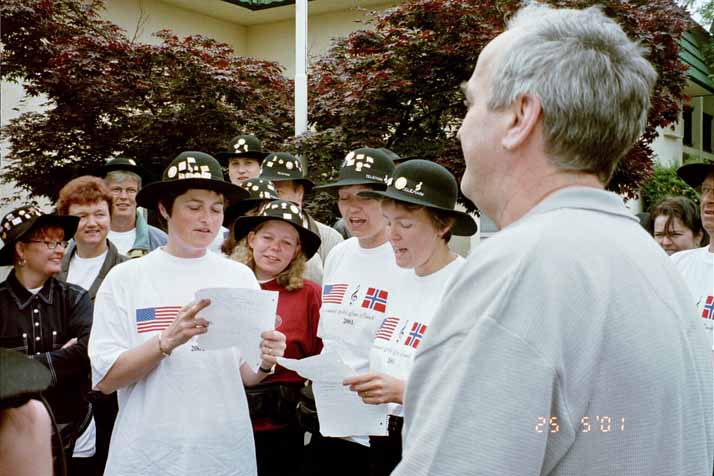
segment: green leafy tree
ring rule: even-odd
[[[666,196],[685,196],[691,199],[698,204],[699,198],[695,190],[693,189],[677,176],[677,167],[671,167],[659,165],[655,165],[652,177],[641,187],[641,197],[643,208],[646,211],[651,209],[653,205],[657,203]]]
[[[158,177],[168,161],[183,150],[219,151],[233,135],[242,131],[260,136],[267,147],[277,147],[292,130],[292,84],[283,75],[282,67],[275,63],[236,56],[229,46],[201,36],[180,38],[166,30],[155,34],[162,40],[157,46],[132,41],[118,26],[101,19],[103,0],[4,0],[0,8],[2,51],[0,77],[6,81],[21,80],[30,96],[47,96],[47,111],[27,113],[11,121],[2,131],[2,136],[10,141],[11,149],[7,157],[10,164],[2,178],[6,182],[14,181],[29,192],[54,199],[64,183],[75,176],[92,172],[110,156],[122,154],[136,159]]]
[[[459,84],[469,79],[481,49],[505,28],[505,20],[516,11],[521,2],[516,0],[416,0],[406,2],[381,13],[371,13],[372,29],[357,31],[334,43],[330,51],[316,62],[310,76],[310,117],[315,137],[300,138],[291,145],[311,159],[311,167],[316,177],[331,178],[347,150],[363,146],[385,146],[404,156],[415,156],[439,162],[460,177],[465,169],[456,133],[466,112]],[[607,0],[600,3],[607,15],[616,19],[631,37],[638,40],[649,52],[649,57],[659,74],[645,133],[639,142],[622,161],[609,185],[610,189],[629,197],[635,197],[640,186],[651,174],[653,153],[649,145],[656,136],[656,128],[677,120],[686,80],[686,67],[678,58],[678,40],[688,26],[685,12],[671,0],[641,0],[627,1]],[[560,0],[547,2],[559,6],[582,8],[592,5],[591,1]]]

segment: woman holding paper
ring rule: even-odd
[[[260,344],[262,361],[257,369],[250,368],[237,347],[203,352],[198,346],[188,345],[194,336],[210,332],[209,323],[200,317],[200,311],[211,304],[207,299],[192,301],[197,290],[211,287],[260,288],[252,272],[245,266],[207,251],[222,223],[224,205],[246,196],[245,190],[224,180],[220,166],[214,158],[201,152],[183,152],[164,171],[162,180],[144,187],[136,198],[139,205],[157,210],[168,223],[168,243],[143,257],[120,264],[110,271],[97,293],[89,349],[94,387],[105,393],[118,392],[119,410],[112,437],[105,475],[147,474],[156,475],[256,475],[256,466],[253,441],[244,387],[257,384],[267,376],[285,348],[285,336],[277,331],[264,331]]]
[[[266,205],[259,215],[239,217],[234,223],[234,237],[238,244],[232,256],[236,260],[245,264],[253,270],[263,290],[279,291],[277,328],[286,335],[287,345],[284,357],[298,359],[319,354],[322,348],[321,340],[316,336],[321,302],[319,285],[303,277],[306,262],[317,252],[321,241],[319,236],[304,226],[304,215],[294,203],[281,200],[274,200]],[[249,390],[249,401],[255,437],[259,476],[272,475],[295,474],[303,461],[304,433],[295,423],[295,409],[298,399],[298,392],[306,380],[293,371],[277,366],[274,374],[267,377],[259,388]]]
[[[432,316],[444,293],[447,281],[462,267],[464,259],[449,250],[448,243],[451,235],[470,236],[478,230],[475,222],[468,214],[454,210],[458,192],[456,180],[448,170],[434,162],[423,160],[411,160],[396,168],[393,179],[386,191],[359,192],[359,196],[382,199],[381,208],[387,223],[387,235],[399,267],[412,270],[403,279],[402,286],[390,304],[389,314],[375,334],[370,354],[369,372],[349,378],[344,382],[368,404],[390,404],[389,433],[388,437],[370,437],[370,460],[379,462],[370,469],[373,476],[390,474],[401,459],[401,430],[403,423],[403,402],[404,388],[409,375],[417,348],[428,332]]]

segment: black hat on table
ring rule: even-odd
[[[109,172],[116,171],[127,171],[135,174],[142,178],[142,181],[150,180],[151,174],[145,169],[137,164],[137,163],[134,159],[126,157],[117,157],[112,159],[111,159],[103,166],[98,170],[98,176],[105,177]]]
[[[267,221],[274,220],[278,220],[286,222],[294,226],[300,237],[302,251],[308,260],[316,253],[320,246],[321,240],[319,236],[304,226],[304,215],[296,204],[288,201],[280,200],[274,200],[265,206],[265,207],[258,216],[244,216],[240,217],[235,221],[234,230],[234,237],[236,241],[240,241],[259,225]]]
[[[10,349],[0,348],[0,409],[11,407],[21,404],[26,400],[48,388],[51,382],[51,372],[39,362],[34,360],[23,354]]]
[[[261,164],[259,178],[272,181],[273,183],[283,181],[295,181],[302,184],[305,188],[306,194],[314,187],[314,183],[309,179],[306,176],[302,160],[298,157],[286,152],[271,153],[265,158]]]
[[[452,235],[467,236],[475,234],[478,228],[472,217],[468,214],[454,209],[458,196],[458,185],[454,176],[444,167],[434,162],[420,159],[414,159],[402,164],[397,167],[386,191],[361,191],[358,195],[380,198],[384,197],[407,203],[445,212],[454,218],[455,222],[451,230]]]
[[[230,158],[245,158],[254,159],[260,162],[270,153],[262,149],[262,143],[256,136],[248,134],[235,136],[227,145],[226,149],[216,154],[215,157],[222,165],[227,166]]]
[[[677,170],[677,175],[689,185],[693,188],[699,188],[709,173],[714,172],[714,161],[709,160],[705,160],[687,163],[681,166]]]
[[[69,240],[75,234],[79,221],[79,217],[69,216],[63,216],[52,214],[45,214],[35,207],[31,206],[22,206],[6,214],[0,222],[0,239],[2,239],[3,246],[0,250],[0,265],[13,265],[13,260],[15,249],[15,244],[28,234],[32,229],[44,226],[56,226],[62,228],[64,232],[64,239]]]
[[[395,169],[394,163],[391,157],[383,150],[371,148],[361,148],[350,152],[346,155],[340,167],[339,176],[337,181],[315,187],[316,190],[335,191],[340,187],[356,185],[370,185],[379,190],[383,190],[387,188],[387,181],[392,175]]]
[[[230,226],[236,218],[243,215],[249,210],[253,209],[259,203],[264,200],[270,201],[279,199],[276,188],[272,182],[258,177],[247,180],[238,185],[249,193],[248,198],[239,201],[226,208],[224,215],[224,226]]]
[[[163,172],[162,180],[148,184],[139,191],[136,198],[138,205],[150,209],[156,209],[159,199],[169,191],[185,191],[191,189],[200,189],[211,190],[223,194],[227,205],[248,197],[248,192],[224,179],[221,167],[217,160],[208,154],[196,151],[185,151],[178,155]]]

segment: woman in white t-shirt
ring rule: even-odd
[[[361,196],[382,198],[381,209],[387,223],[388,238],[395,255],[397,266],[412,270],[403,280],[388,313],[375,335],[370,353],[369,372],[346,379],[344,383],[359,395],[366,404],[390,404],[389,434],[385,437],[370,437],[370,460],[374,461],[370,475],[389,475],[401,459],[401,429],[403,425],[402,406],[405,386],[419,345],[427,336],[433,314],[443,295],[449,279],[459,270],[465,260],[449,249],[448,244],[451,235],[470,236],[477,232],[477,226],[469,214],[454,210],[459,189],[456,180],[448,170],[434,162],[423,160],[412,160],[397,166],[387,191],[359,192]]]
[[[94,176],[82,176],[69,181],[60,191],[56,208],[57,214],[73,216],[79,218],[79,225],[62,260],[61,269],[57,279],[80,286],[88,291],[92,302],[105,276],[116,265],[129,259],[119,253],[115,245],[107,239],[110,226],[110,211],[112,207],[113,196],[103,180]],[[87,428],[76,441],[73,456],[70,461],[68,470],[70,474],[103,474],[112,429],[117,410],[116,393],[104,396],[99,392],[91,392],[90,396],[93,416]]]
[[[103,393],[118,392],[119,410],[113,431],[105,475],[149,474],[157,476],[185,475],[256,476],[255,452],[244,387],[257,384],[272,372],[278,357],[283,355],[286,345],[285,336],[277,331],[264,331],[260,344],[261,361],[257,370],[250,367],[237,347],[204,352],[192,338],[210,331],[209,322],[198,315],[211,302],[205,298],[194,302],[195,291],[204,288],[227,287],[260,289],[253,273],[244,265],[207,251],[222,224],[224,205],[248,195],[243,189],[224,180],[220,165],[211,155],[193,151],[180,153],[164,171],[162,181],[144,187],[136,198],[141,206],[158,210],[168,223],[168,243],[143,257],[126,262],[112,269],[98,291],[89,348],[94,386]]]
[[[322,302],[318,332],[323,341],[324,351],[337,353],[344,363],[360,374],[369,370],[369,353],[375,333],[383,319],[400,285],[402,270],[396,266],[391,248],[387,240],[386,224],[377,199],[358,196],[359,191],[386,190],[386,182],[394,171],[393,161],[382,150],[363,148],[348,153],[341,166],[339,178],[336,182],[314,188],[336,193],[339,210],[352,236],[334,247],[326,259],[323,277]],[[322,433],[336,437],[314,437],[305,474],[324,475],[369,475],[369,435],[346,427],[341,420],[360,421],[364,410],[372,411],[355,396],[350,403],[342,405],[340,413],[331,415],[321,408],[318,400],[317,411]],[[336,421],[343,429],[339,435],[325,429],[335,426]],[[347,397],[353,396],[346,390]]]

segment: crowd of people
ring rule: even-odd
[[[714,163],[687,163],[677,173],[700,194],[700,206],[685,197],[668,197],[655,205],[644,228],[617,195],[604,190],[617,165],[643,132],[657,75],[640,47],[597,7],[572,11],[532,3],[513,16],[506,31],[487,44],[464,88],[468,112],[458,133],[466,165],[460,190],[495,222],[500,231],[463,257],[449,247],[452,236],[470,237],[478,231],[476,219],[456,208],[460,185],[446,167],[415,157],[404,160],[386,148],[362,147],[346,153],[336,181],[315,186],[301,156],[264,150],[259,138],[244,133],[213,155],[198,151],[183,151],[167,165],[160,180],[152,181],[137,159],[116,157],[94,174],[75,178],[62,187],[53,214],[23,205],[0,220],[0,264],[13,267],[0,290],[0,368],[25,353],[32,363],[28,388],[9,393],[0,387],[0,443],[0,467],[4,474],[61,475],[444,475],[710,475],[714,466],[714,244]],[[278,292],[275,327],[260,334],[258,367],[245,358],[256,349],[202,350],[196,340],[213,329],[202,313],[212,302],[193,297],[201,288],[243,288]],[[340,383],[360,405],[384,408],[386,429],[378,434],[322,435],[319,426],[328,423],[310,381],[280,364],[279,358],[302,359],[335,354],[352,373]],[[312,191],[334,194],[342,219],[334,228],[316,220],[303,209]],[[22,463],[28,441],[38,449],[32,464]],[[147,224],[146,211],[158,214],[165,230]],[[44,397],[54,428],[33,397]]]

